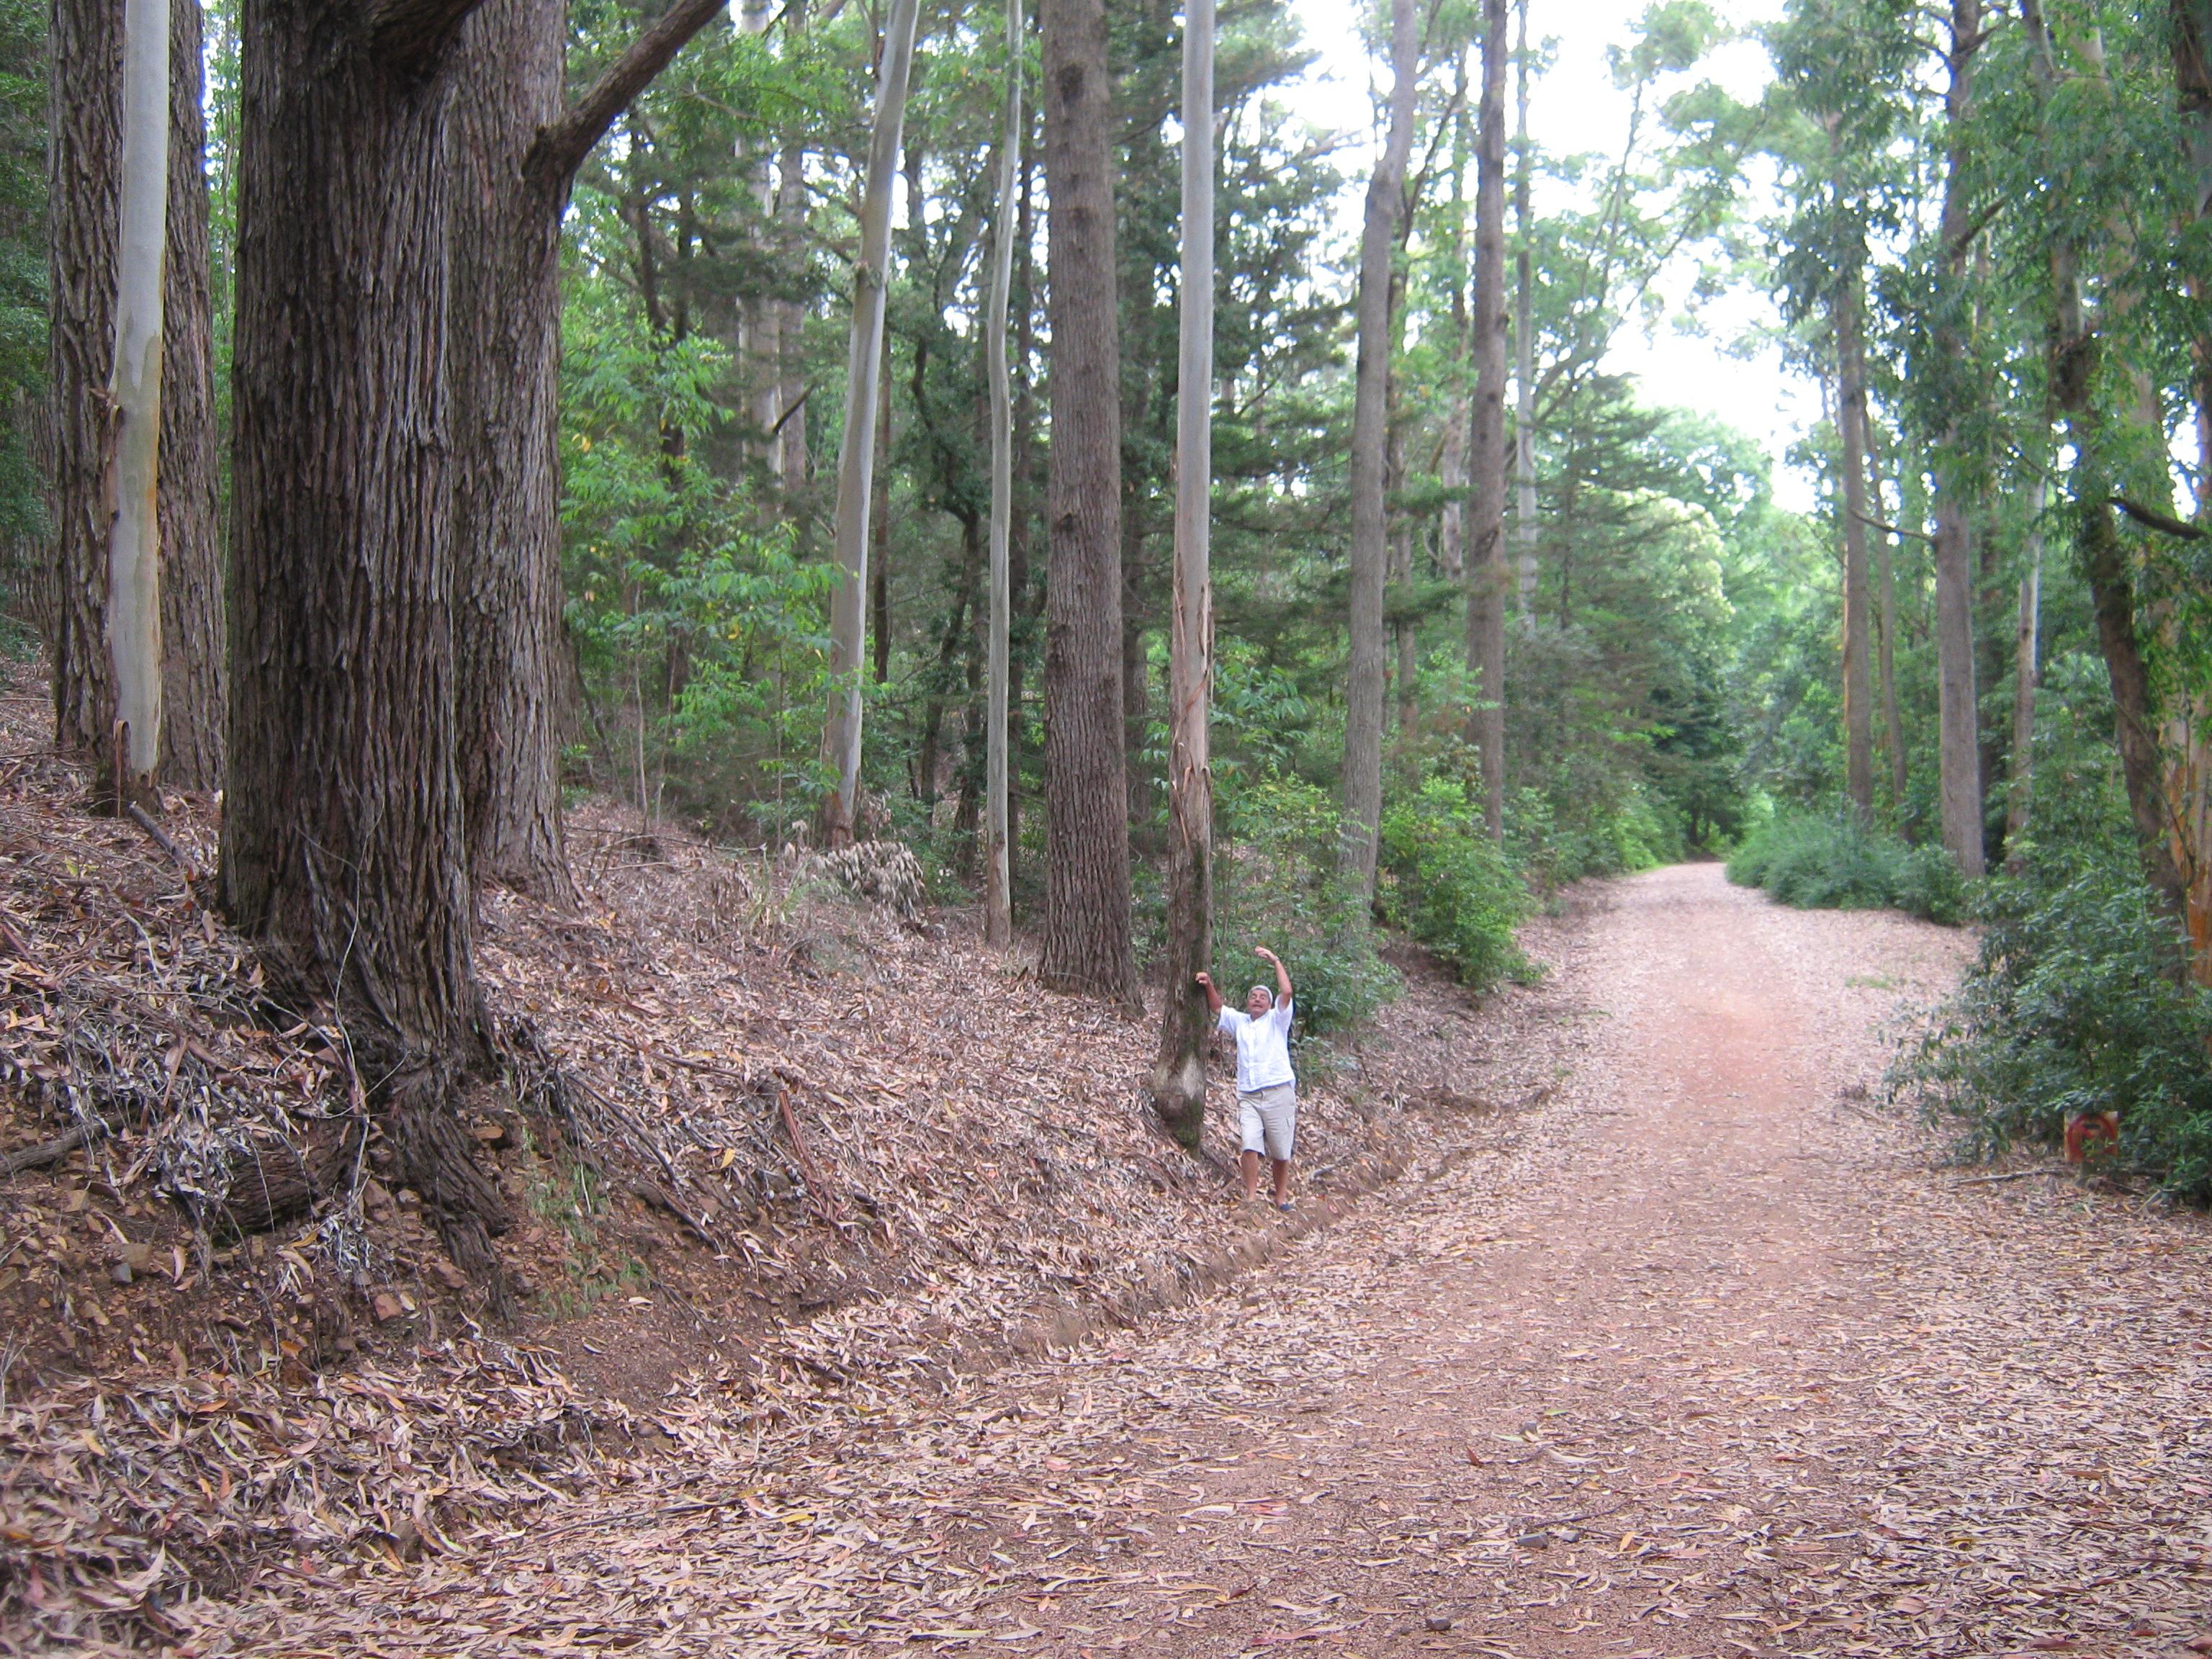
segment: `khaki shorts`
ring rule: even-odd
[[[1273,1161],[1287,1162],[1292,1158],[1295,1138],[1297,1100],[1295,1083],[1287,1083],[1239,1095],[1242,1151],[1264,1153]]]

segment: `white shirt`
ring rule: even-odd
[[[1241,1093],[1249,1093],[1296,1081],[1286,1042],[1292,1021],[1293,1003],[1290,998],[1279,999],[1269,1012],[1255,1019],[1240,1010],[1224,1006],[1218,1017],[1218,1029],[1235,1036],[1237,1050],[1237,1088]]]

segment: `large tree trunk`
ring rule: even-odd
[[[1473,422],[1468,657],[1478,703],[1471,725],[1483,777],[1486,828],[1493,841],[1503,842],[1505,797],[1505,613],[1512,578],[1506,558],[1504,529],[1507,468],[1504,416],[1506,368],[1504,257],[1506,165],[1504,83],[1509,60],[1507,0],[1483,0],[1482,88],[1478,133],[1479,155],[1473,328],[1478,379]]]
[[[986,941],[1002,949],[1012,942],[1008,772],[1012,490],[1012,416],[1008,337],[1015,234],[1018,223],[1017,181],[1023,138],[1024,0],[1006,0],[1007,80],[991,246],[991,282],[984,327],[991,417],[986,798],[984,842]]]
[[[2115,740],[2145,881],[2177,926],[2188,918],[2188,886],[2174,858],[2164,758],[2158,749],[2155,702],[2138,633],[2133,571],[2111,506],[2115,477],[2099,393],[2100,342],[2089,327],[2082,301],[2078,247],[2062,234],[2051,240],[2052,313],[2049,337],[2048,378],[2053,407],[2063,421],[2074,458],[2070,482],[2075,500],[2076,562],[2090,590],[2093,611],[2113,703]],[[2059,78],[2055,49],[2039,0],[2022,0],[2021,16],[2030,44],[2030,66],[2047,132]]]
[[[850,843],[857,807],[862,736],[861,680],[865,645],[869,511],[872,484],[874,425],[887,278],[892,189],[898,161],[917,10],[915,0],[893,0],[886,26],[860,230],[860,246],[848,351],[848,383],[834,536],[842,578],[832,601],[830,705],[823,737],[823,758],[834,778],[822,810],[824,840],[831,848]]]
[[[471,1162],[453,1104],[458,1072],[479,1053],[462,796],[457,769],[447,312],[449,48],[463,7],[367,9],[328,0],[247,0],[242,16],[230,760],[221,872],[223,903],[238,927],[261,943],[278,992],[301,1005],[333,1001],[392,1116],[400,1177],[424,1194],[462,1266],[479,1273],[495,1267],[485,1233],[504,1224],[501,1203]]]
[[[2167,788],[2175,805],[2175,859],[2185,890],[2184,907],[2192,977],[2198,985],[2212,986],[2212,689],[2199,685],[2186,694],[2177,714]],[[2212,0],[2172,0],[2172,49],[2192,214],[2199,222],[2212,216]],[[2199,448],[2197,513],[2200,526],[2212,520],[2212,283],[2201,268],[2189,273],[2188,286],[2198,325],[2191,342],[2191,392]]]
[[[1210,965],[1212,945],[1210,708],[1212,682],[1212,623],[1210,596],[1211,410],[1213,386],[1214,229],[1213,0],[1186,0],[1184,27],[1178,398],[1170,683],[1169,805],[1171,829],[1166,929],[1166,973],[1161,1042],[1152,1079],[1152,1099],[1164,1124],[1186,1149],[1195,1152],[1202,1139],[1206,1095],[1205,1048],[1212,1022],[1208,999],[1194,981]]]
[[[1128,1007],[1138,1002],[1132,939],[1127,782],[1122,752],[1120,367],[1111,114],[1105,18],[1102,0],[1042,0],[1041,15],[1050,247],[1049,325],[1052,338],[1045,744],[1048,875],[1040,978],[1048,988],[1103,997]]]
[[[471,876],[566,902],[575,896],[565,856],[559,793],[559,738],[553,690],[559,653],[562,601],[557,424],[560,327],[559,228],[568,180],[526,176],[538,132],[560,118],[565,91],[566,5],[555,0],[483,0],[460,34],[452,136],[453,223],[448,383],[453,407],[453,528],[460,766]]]
[[[164,286],[160,505],[163,711],[161,779],[178,790],[214,791],[224,782],[225,659],[222,556],[216,490],[218,445],[213,391],[210,194],[206,173],[202,10],[199,0],[169,0],[169,144]]]
[[[1384,596],[1387,556],[1387,440],[1392,273],[1399,216],[1404,210],[1405,172],[1413,141],[1419,64],[1419,38],[1413,0],[1391,0],[1393,83],[1387,137],[1366,192],[1356,314],[1358,339],[1351,475],[1349,629],[1340,869],[1363,897],[1373,893],[1382,800],[1382,748],[1384,718]]]
[[[1520,244],[1516,251],[1515,339],[1516,414],[1515,428],[1516,514],[1519,613],[1524,626],[1534,623],[1539,574],[1537,495],[1534,452],[1534,343],[1533,263],[1530,242],[1532,153],[1528,137],[1529,69],[1528,34],[1529,0],[1520,0],[1517,7],[1515,213]]]
[[[1971,469],[1960,450],[1969,439],[1963,420],[1954,411],[1935,447],[1937,481],[1935,555],[1939,699],[1939,787],[1942,841],[1969,879],[1984,872],[1983,806],[1973,641]],[[1932,341],[1940,371],[1954,391],[1946,406],[1955,412],[1964,406],[1968,346],[1954,301],[1965,276],[1972,238],[1966,127],[1972,113],[1973,58],[1984,40],[1980,0],[1952,0],[1945,111],[1949,148],[1946,190],[1939,221],[1941,286],[1950,298],[1939,301]]]
[[[1838,424],[1842,447],[1844,599],[1843,700],[1846,742],[1846,794],[1861,822],[1871,822],[1873,811],[1872,708],[1867,547],[1866,429],[1867,399],[1863,343],[1860,331],[1861,274],[1856,265],[1842,273],[1832,304],[1838,368]]]
[[[220,568],[215,525],[215,446],[211,431],[207,209],[200,110],[198,5],[175,0],[161,22],[167,79],[146,112],[153,150],[142,181],[153,191],[141,236],[152,238],[139,264],[155,273],[130,376],[153,373],[136,431],[115,416],[122,199],[125,7],[57,0],[49,40],[51,316],[49,376],[52,471],[52,682],[58,744],[94,762],[94,802],[113,809],[120,781],[125,796],[150,800],[149,774],[185,788],[220,782],[222,743],[212,705],[221,694]],[[136,524],[145,490],[155,492],[142,538],[135,629],[111,613],[118,507],[129,504]],[[117,648],[134,663],[131,694],[146,750],[119,770],[112,738],[126,714]],[[175,404],[165,396],[174,349]],[[139,481],[126,491],[120,469],[128,464]],[[162,343],[149,361],[143,345],[152,337]]]

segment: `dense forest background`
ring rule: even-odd
[[[1542,97],[1550,7],[1426,6],[1389,252],[1383,781],[1373,895],[1343,858],[1354,663],[1357,239],[1339,135],[1314,130],[1291,106],[1307,52],[1288,6],[1248,0],[1219,18],[1212,482],[1214,935],[1232,955],[1266,939],[1296,962],[1312,1029],[1355,1022],[1392,989],[1374,923],[1405,930],[1480,985],[1521,971],[1513,925],[1567,883],[1711,853],[1798,902],[1888,903],[1990,924],[1982,967],[1905,1081],[1995,1140],[2118,1109],[2128,1152],[2182,1192],[2211,1194],[2212,582],[2206,540],[2212,100],[2203,5],[1790,0],[1764,35],[1777,72],[1762,102],[1737,101],[1699,70],[1731,30],[1698,0],[1655,3],[1612,61],[1637,114],[1618,154],[1547,153],[1497,89]],[[577,171],[559,235],[560,781],[726,842],[804,845],[836,779],[827,750],[835,496],[883,16],[843,0],[714,19],[620,110]],[[996,9],[925,5],[901,141],[878,404],[864,682],[863,833],[912,847],[942,902],[982,890],[990,430],[984,321],[994,238],[1012,235],[1011,860],[1015,919],[1034,926],[1048,890],[1046,714],[1054,380],[1044,97],[1023,107],[1011,227],[995,208],[1008,52]],[[1121,732],[1138,964],[1156,969],[1170,932],[1170,607],[1178,380],[1181,16],[1146,0],[1106,5],[1118,337]],[[49,243],[47,15],[37,0],[0,0],[0,537],[18,650],[53,632]],[[1827,418],[1786,457],[1618,372],[1623,331],[1663,325],[1665,279],[1690,270],[1695,293],[1769,292],[1792,368],[1819,382]],[[223,0],[204,13],[213,429],[231,430],[238,322],[240,16]],[[568,89],[586,95],[652,17],[583,0],[568,15]],[[1484,154],[1501,196],[1502,286],[1478,282]],[[1481,595],[1504,610],[1503,683],[1486,686],[1468,611]],[[1778,462],[1819,481],[1811,511],[1777,505]],[[1486,373],[1481,319],[1502,315],[1510,371]],[[1485,765],[1483,717],[1501,711],[1504,750]],[[1372,40],[1382,84],[1392,20],[1376,14]]]

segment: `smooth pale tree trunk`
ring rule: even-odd
[[[1209,743],[1212,652],[1210,576],[1211,413],[1213,384],[1214,219],[1214,0],[1186,0],[1184,27],[1177,437],[1170,630],[1169,809],[1171,829],[1166,927],[1166,984],[1160,1045],[1152,1079],[1152,1100],[1164,1125],[1186,1149],[1196,1152],[1202,1138],[1206,1094],[1205,1047],[1212,1025],[1208,999],[1194,981],[1212,958],[1212,785]]]
[[[115,423],[106,633],[115,692],[115,785],[118,799],[157,799],[153,782],[161,750],[162,693],[160,518],[157,501],[161,423],[163,267],[168,165],[170,26],[167,0],[125,0],[115,342],[108,393]]]
[[[161,781],[171,788],[213,792],[224,783],[225,654],[222,561],[216,495],[218,444],[213,380],[209,183],[206,176],[202,11],[198,0],[169,0],[169,131],[164,275],[160,513],[163,708]]]
[[[506,1224],[503,1202],[473,1163],[457,1111],[459,1074],[481,1056],[464,817],[456,744],[447,325],[450,48],[465,3],[358,9],[323,0],[246,0],[242,13],[229,758],[220,879],[223,905],[240,931],[259,944],[274,993],[301,1010],[331,1003],[386,1117],[400,1180],[421,1194],[460,1266],[476,1274],[496,1271],[487,1234]]]
[[[560,902],[574,900],[560,813],[558,702],[562,594],[557,459],[561,225],[577,170],[616,116],[726,1],[680,0],[644,33],[571,105],[564,105],[565,6],[545,0],[483,0],[462,27],[454,54],[454,104],[447,133],[451,170],[447,375],[454,456],[451,471],[458,749],[471,882],[500,883]]]
[[[823,739],[823,760],[834,780],[822,807],[825,844],[834,848],[851,842],[858,797],[862,735],[862,670],[865,647],[869,514],[873,477],[873,441],[887,278],[893,186],[897,169],[917,12],[916,0],[893,0],[886,25],[860,229],[860,246],[848,351],[847,396],[833,537],[841,579],[832,602],[830,708]]]
[[[1418,75],[1419,31],[1413,0],[1391,0],[1393,82],[1387,137],[1366,191],[1356,313],[1358,341],[1351,474],[1349,632],[1340,870],[1362,896],[1374,891],[1381,810],[1385,662],[1384,596],[1387,557],[1387,440],[1392,271],[1407,161],[1413,143]]]
[[[1970,440],[1956,413],[1949,415],[1935,448],[1936,485],[1935,551],[1939,708],[1939,793],[1942,841],[1969,879],[1984,872],[1983,801],[1974,663],[1971,474],[1961,448]],[[1951,0],[1945,111],[1948,148],[1945,194],[1939,220],[1941,290],[1955,297],[1966,275],[1973,211],[1966,127],[1972,112],[1973,59],[1984,39],[1980,0]],[[1939,298],[1932,342],[1940,372],[1959,392],[1948,404],[1954,411],[1960,406],[1967,369],[1968,343],[1954,303]]]
[[[1516,515],[1519,612],[1523,626],[1534,623],[1539,574],[1537,498],[1534,452],[1534,344],[1533,262],[1530,241],[1532,155],[1528,128],[1529,99],[1528,0],[1520,0],[1517,7],[1515,213],[1519,244],[1516,252],[1515,340],[1516,406],[1515,431]]]
[[[2189,886],[2174,856],[2166,769],[2156,736],[2155,701],[2138,633],[2133,571],[2111,506],[2115,479],[2105,419],[2097,398],[2100,343],[2084,312],[2077,247],[2062,234],[2051,240],[2052,314],[2048,348],[2051,395],[2073,452],[2071,475],[2077,565],[2090,590],[2093,613],[2113,704],[2115,739],[2145,880],[2177,926],[2186,924]],[[2021,0],[2021,15],[2029,45],[2029,64],[2046,133],[2054,119],[2051,105],[2061,86],[2056,52],[2040,0]]]
[[[1103,0],[1042,0],[1040,4],[1050,259],[1048,319],[1052,343],[1045,680],[1046,910],[1039,974],[1047,988],[1100,997],[1133,1010],[1139,1004],[1132,939],[1127,780],[1123,756],[1121,418],[1111,86]]]
[[[1468,471],[1471,400],[1466,374],[1468,334],[1465,178],[1468,166],[1467,58],[1463,51],[1457,61],[1449,206],[1452,280],[1446,349],[1450,367],[1439,459],[1439,481],[1443,498],[1439,521],[1437,562],[1440,576],[1455,584],[1464,580]]]
[[[805,352],[805,305],[801,300],[786,298],[776,302],[777,347],[782,380],[775,453],[782,487],[788,502],[802,503],[810,478],[811,464],[807,417],[809,385]],[[787,259],[795,264],[802,257],[806,233],[807,194],[805,180],[805,149],[795,142],[786,145],[780,158],[776,207],[777,226]],[[794,5],[788,27],[795,33],[804,18],[804,7]]]
[[[1483,0],[1482,85],[1478,129],[1478,173],[1473,330],[1477,372],[1470,468],[1471,513],[1468,556],[1468,657],[1478,702],[1470,726],[1483,778],[1485,827],[1493,842],[1503,842],[1505,794],[1505,614],[1511,580],[1504,536],[1507,463],[1504,416],[1506,370],[1504,241],[1506,170],[1504,84],[1509,59],[1507,0]]]
[[[1006,13],[1007,82],[992,240],[992,276],[985,331],[991,408],[991,429],[985,856],[987,941],[1002,948],[1012,942],[1008,769],[1011,611],[1010,557],[1012,511],[1012,416],[1008,335],[1015,238],[1018,227],[1017,179],[1023,137],[1024,0],[1008,0]]]
[[[1856,267],[1844,272],[1833,301],[1832,319],[1836,336],[1838,368],[1838,422],[1842,445],[1844,574],[1843,700],[1846,743],[1846,795],[1862,823],[1872,821],[1874,785],[1867,531],[1865,365],[1860,330],[1861,275]]]
[[[2031,526],[2027,539],[2029,569],[2020,583],[2014,653],[2014,686],[2006,830],[2008,856],[2028,828],[2033,789],[2033,741],[2038,671],[2040,583],[2044,538],[2041,519],[2046,505],[2046,483],[2039,477],[2033,489]]]
[[[221,782],[221,607],[210,386],[206,190],[203,173],[197,4],[131,14],[143,77],[131,110],[136,134],[131,237],[124,225],[125,7],[65,0],[52,8],[48,44],[50,230],[49,412],[39,432],[52,462],[51,586],[37,597],[48,629],[58,745],[93,761],[94,807],[117,811],[121,799],[156,805],[150,773],[177,787],[205,788]],[[114,751],[119,729],[139,733],[137,762]],[[115,655],[119,646],[131,677],[127,708]],[[118,394],[137,399],[136,415],[124,418]],[[118,284],[131,288],[128,306],[118,305]],[[126,591],[115,588],[118,554]]]

